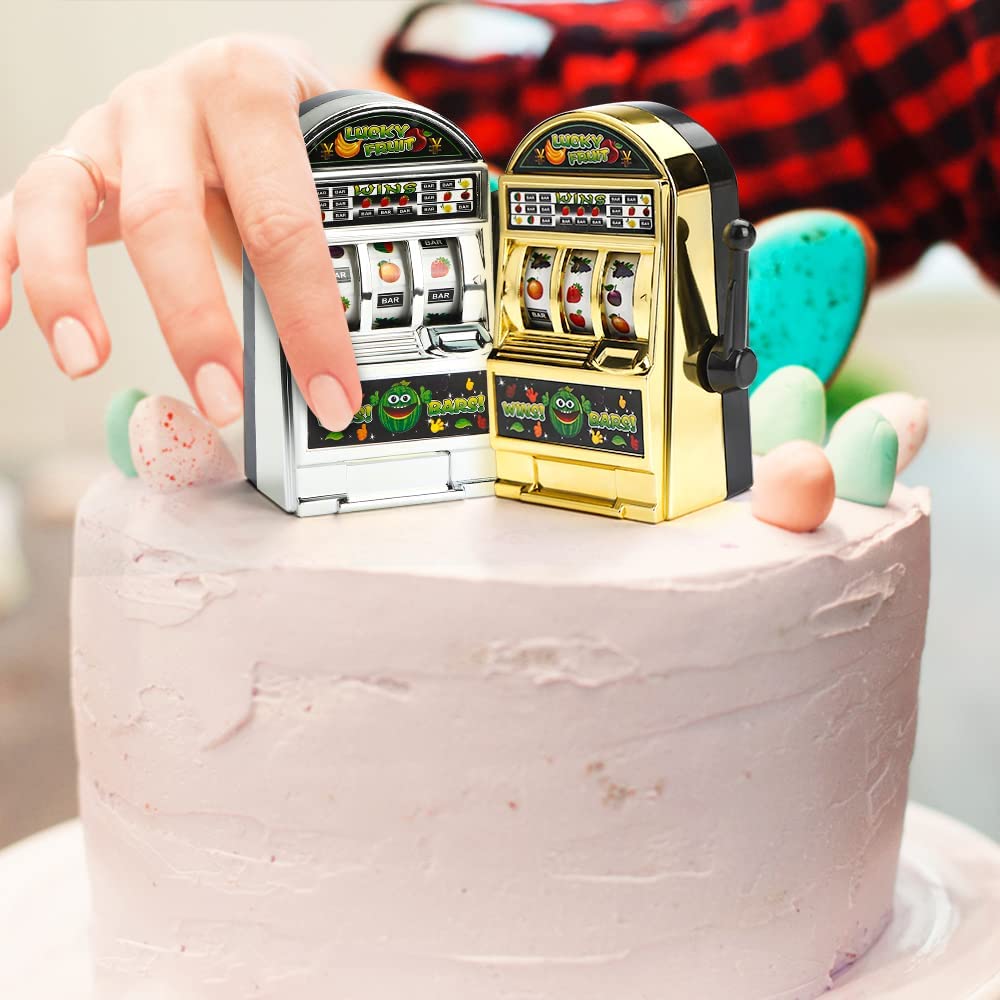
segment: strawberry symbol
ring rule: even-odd
[[[450,272],[450,264],[447,258],[443,257],[438,257],[433,260],[430,267],[431,277],[436,279],[445,277]]]
[[[576,303],[581,301],[583,289],[581,284],[575,283],[568,288],[566,294],[566,299],[567,303]]]
[[[516,383],[512,383],[507,386],[505,393],[508,398],[513,398],[515,394],[516,390]]]
[[[382,253],[393,253],[393,242],[375,242],[373,245],[377,252]]]
[[[529,387],[526,391],[526,396],[528,400],[532,403],[536,402],[538,398],[538,392],[533,387]]]
[[[586,319],[583,315],[581,310],[579,310],[575,313],[571,313],[568,318],[572,324],[578,328],[582,328],[586,326]]]
[[[630,445],[633,451],[638,451],[639,447],[639,442],[638,438],[634,435],[630,435]]]

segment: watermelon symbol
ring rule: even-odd
[[[583,423],[584,407],[569,387],[565,387],[554,393],[549,402],[549,416],[553,427],[561,437],[572,437],[577,435],[582,428]]]
[[[422,412],[424,395],[430,395],[428,390],[423,390],[419,393],[404,380],[394,384],[382,395],[377,400],[373,398],[373,402],[377,402],[379,419],[385,429],[392,433],[403,433],[412,429],[418,422]]]

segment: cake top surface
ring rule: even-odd
[[[889,504],[882,509],[837,499],[829,519],[815,532],[797,535],[754,519],[747,495],[664,524],[646,525],[489,498],[302,519],[283,513],[244,481],[165,494],[149,492],[140,482],[111,473],[94,484],[80,504],[77,528],[77,574],[91,571],[89,539],[107,537],[136,555],[150,551],[186,556],[199,570],[225,572],[266,568],[358,571],[427,577],[586,586],[598,583],[645,587],[695,586],[824,557],[851,558],[930,513],[928,491],[897,484]]]

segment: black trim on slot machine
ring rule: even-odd
[[[703,349],[699,361],[700,374],[706,391],[719,391],[722,398],[726,464],[727,496],[731,497],[750,488],[753,478],[748,389],[756,372],[756,360],[747,344],[746,296],[747,292],[746,258],[755,237],[753,227],[740,218],[737,183],[734,169],[723,148],[705,128],[677,109],[657,102],[636,101],[625,104],[643,110],[666,123],[678,132],[700,161],[709,185],[712,209],[718,335],[707,351]],[[728,361],[718,365],[727,347],[740,355],[731,354]],[[728,385],[720,370],[728,364]],[[708,370],[716,365],[717,379]]]

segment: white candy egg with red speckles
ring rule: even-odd
[[[189,487],[235,479],[238,475],[237,464],[215,428],[190,406],[172,397],[158,395],[145,398],[135,406],[128,424],[131,454],[138,476],[146,485],[161,492],[171,492]]]
[[[929,423],[928,403],[926,399],[916,397],[906,392],[890,392],[868,398],[855,405],[852,410],[871,408],[881,414],[893,427],[897,434],[899,445],[896,469],[897,473],[906,468],[919,452],[927,436]]]

